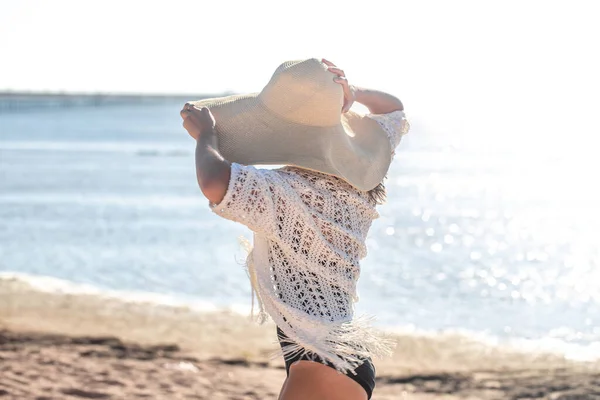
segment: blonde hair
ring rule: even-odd
[[[386,202],[387,198],[387,194],[385,186],[383,181],[380,183],[374,188],[367,192],[369,198],[374,204],[379,205],[383,204]]]

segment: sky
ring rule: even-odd
[[[478,0],[348,1],[239,1],[227,0],[175,2],[144,0],[108,0],[92,2],[77,0],[0,0],[0,90],[95,92],[184,93],[259,92],[282,61],[312,57],[326,57],[344,69],[351,84],[388,91],[402,99],[408,112],[418,123],[472,139],[505,137],[533,144],[562,148],[565,138],[577,137],[579,151],[591,151],[588,140],[597,145],[600,131],[596,117],[600,88],[598,47],[599,29],[595,1]]]

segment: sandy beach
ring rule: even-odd
[[[40,291],[17,279],[2,279],[0,285],[0,398],[45,400],[56,399],[276,399],[285,375],[282,360],[270,358],[277,348],[273,325],[256,325],[247,317],[227,311],[201,312],[184,308],[129,301],[108,296]],[[569,400],[600,399],[600,365],[596,363],[576,363],[555,355],[523,353],[481,343],[455,335],[420,336],[396,334],[397,348],[392,359],[377,360],[378,378],[374,399],[536,399]]]

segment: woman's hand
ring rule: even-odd
[[[348,112],[352,106],[355,100],[355,90],[353,86],[349,85],[348,81],[343,70],[339,69],[336,65],[326,59],[322,59],[322,62],[328,66],[328,70],[336,75],[335,82],[342,85],[344,96],[344,104],[341,111],[344,113]]]
[[[193,104],[186,103],[180,113],[183,120],[183,126],[193,138],[197,140],[203,133],[214,130],[215,126],[215,120],[209,109],[204,107],[200,109],[196,108]]]

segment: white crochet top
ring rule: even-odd
[[[210,205],[215,213],[225,218],[242,223],[254,231],[254,246],[247,259],[247,265],[253,289],[259,301],[261,321],[268,314],[292,342],[285,343],[284,357],[301,352],[318,356],[332,364],[341,371],[353,371],[364,358],[389,354],[391,349],[389,341],[375,334],[366,317],[355,318],[353,305],[357,301],[356,286],[360,273],[359,260],[367,255],[365,241],[369,228],[378,214],[367,193],[358,190],[340,178],[300,168],[287,166],[279,169],[263,169],[232,163],[230,181],[226,195],[218,205]],[[408,132],[409,125],[402,110],[386,114],[368,116],[378,122],[388,135],[394,150],[402,136]]]

